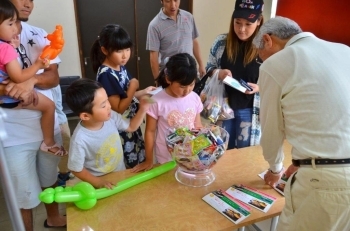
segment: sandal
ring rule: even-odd
[[[53,146],[47,146],[43,141],[40,147],[40,150],[46,153],[58,156],[64,156],[68,155],[68,153],[64,148],[63,146],[59,146],[56,142]],[[57,148],[55,147],[59,148],[59,150],[55,152],[50,151],[50,149],[55,148]]]

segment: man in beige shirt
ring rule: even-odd
[[[310,33],[302,32],[299,26],[292,20],[280,17],[276,17],[263,24],[253,42],[259,50],[259,56],[264,61],[260,68],[259,79],[258,83],[260,88],[261,104],[260,114],[262,133],[261,142],[264,156],[270,166],[270,170],[265,176],[266,183],[272,185],[278,181],[283,173],[283,142],[285,138],[293,147],[292,151],[293,165],[288,168],[287,175],[291,175],[284,190],[286,200],[286,204],[278,223],[277,230],[316,230],[320,231],[339,230],[350,230],[350,177],[346,177],[350,174],[350,93],[349,89],[350,83],[350,48],[345,45],[321,40]]]

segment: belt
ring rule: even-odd
[[[315,161],[315,165],[329,165],[346,164],[350,164],[350,158],[346,158],[348,159],[314,159]],[[298,167],[301,165],[312,165],[312,159],[308,159],[298,160],[293,159],[292,162],[293,165]]]

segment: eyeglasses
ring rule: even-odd
[[[32,65],[32,64],[29,58],[26,53],[25,47],[21,44],[20,45],[18,48],[16,48],[18,54],[19,54],[22,64],[22,69],[28,68],[28,67]]]

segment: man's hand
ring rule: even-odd
[[[34,88],[34,82],[30,79],[26,81],[21,83],[16,84],[11,81],[7,84],[5,90],[5,94],[11,97],[22,101],[22,106],[26,106],[32,104],[32,102],[35,107],[38,103],[38,98],[37,93]]]
[[[198,73],[199,71],[200,78],[201,78],[206,74],[206,70],[205,70],[204,66],[199,66]]]
[[[295,172],[300,168],[296,166],[295,167],[292,163],[285,172],[285,176],[288,178]]]
[[[284,173],[284,171],[282,170],[278,173],[272,173],[269,169],[269,172],[268,170],[264,177],[265,183],[271,186],[272,187],[278,182]]]

